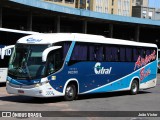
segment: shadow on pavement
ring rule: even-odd
[[[78,100],[88,99],[99,98],[105,98],[116,97],[125,96],[129,96],[130,94],[131,93],[124,91],[126,92],[123,91],[119,91],[121,92],[115,92],[101,93],[86,95],[80,95],[78,98]],[[152,92],[144,91],[139,91],[138,95],[139,94],[147,94]]]
[[[19,103],[23,103],[38,104],[53,103],[61,102],[64,101],[63,97],[59,97],[47,98],[38,98],[34,97],[22,96],[13,95],[11,96],[6,96],[0,97],[1,102],[2,101],[6,101]],[[127,92],[111,92],[109,93],[101,93],[95,94],[83,95],[79,95],[78,99],[77,100],[93,99],[98,98],[106,98],[115,97],[126,96],[130,94]],[[140,91],[139,94],[147,94],[152,92],[143,91]]]
[[[24,103],[37,104],[52,103],[60,102],[64,100],[63,99],[62,97],[48,98],[38,98],[34,97],[22,96],[12,95],[14,96],[6,96],[0,97],[1,102],[2,101],[6,101],[20,103]]]

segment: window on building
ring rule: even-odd
[[[100,7],[100,12],[103,12],[102,7]]]
[[[121,0],[118,0],[118,7],[120,10],[121,6]]]
[[[150,11],[148,17],[149,15],[149,19],[152,19],[153,15],[153,12]]]
[[[112,0],[112,7],[114,4],[114,0]]]
[[[90,10],[90,0],[87,0],[87,10]]]
[[[65,2],[74,3],[74,0],[65,0]]]
[[[114,13],[114,9],[112,8],[111,10],[111,14],[113,14]]]
[[[105,13],[108,13],[108,9],[109,8],[105,7]]]
[[[142,11],[142,17],[145,18],[146,18],[146,15],[147,11]]]
[[[98,12],[98,6],[96,6],[96,12]]]
[[[54,0],[54,2],[62,2],[62,0]]]
[[[100,11],[100,7],[98,5],[98,13]]]

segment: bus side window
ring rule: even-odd
[[[72,52],[71,59],[70,57],[69,65],[72,65],[78,62],[85,61],[87,61],[87,56],[88,58],[87,53],[88,49],[87,45],[79,43],[76,43],[76,44]]]
[[[126,60],[127,62],[131,62],[132,60],[132,55],[133,57],[132,52],[132,48],[126,48]]]
[[[66,41],[62,42],[58,42],[53,45],[56,46],[62,46],[62,56],[61,57],[63,58],[60,58],[64,60],[63,61],[65,60],[67,54],[70,47],[71,42],[69,41]]]
[[[158,50],[154,49],[151,49],[151,53],[153,57],[154,56],[156,56],[152,58],[154,59],[151,61],[157,60],[155,59],[159,56],[157,56],[157,52],[156,51]]]
[[[119,52],[119,60],[122,62],[126,61],[125,60],[125,48],[124,47],[120,47]]]
[[[59,70],[61,69],[59,68],[61,68],[63,64],[62,55],[62,49],[57,49],[59,50],[52,51],[48,56],[48,69],[47,73],[50,74],[51,74]]]
[[[89,61],[94,61],[94,60],[96,56],[94,51],[94,47],[95,46],[91,45],[89,47]]]
[[[61,59],[65,60],[65,58],[70,47],[70,44],[72,43],[68,42],[64,42],[62,46],[63,46],[63,58]]]
[[[62,56],[63,58],[62,53],[62,49],[58,49],[55,54],[55,71],[59,70],[62,66],[63,64]]]
[[[105,46],[104,50],[105,48],[105,61],[111,61],[112,60],[111,47],[107,46]]]
[[[114,46],[114,47],[111,48],[112,60],[113,61],[119,61],[119,58],[118,60],[119,57],[118,58],[119,51],[118,49],[120,48]]]
[[[146,53],[145,49],[140,49],[140,56],[143,58],[145,58]]]
[[[103,46],[97,45],[94,47],[94,55],[95,59],[94,57],[95,61],[103,61]]]
[[[146,52],[146,56],[149,56],[151,54],[151,50],[149,49],[147,49]]]
[[[135,47],[133,50],[133,60],[134,62],[137,61],[137,60],[139,56],[138,51]]]
[[[146,55],[146,50],[144,48],[143,53],[144,59]]]
[[[55,71],[54,60],[54,54],[52,53],[51,52],[48,56],[47,60],[48,60],[47,74],[49,75]]]

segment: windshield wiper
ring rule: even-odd
[[[29,78],[31,79],[32,78],[30,74],[30,72],[28,68],[27,63],[25,63],[25,65],[27,72]]]

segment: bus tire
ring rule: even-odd
[[[133,80],[131,85],[130,92],[131,95],[136,95],[139,91],[139,84],[137,80]]]
[[[76,97],[76,88],[74,84],[70,84],[68,85],[67,86],[65,92],[64,100],[65,99],[67,101],[71,101],[75,99]]]

